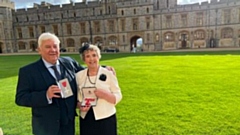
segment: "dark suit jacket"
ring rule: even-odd
[[[37,61],[24,67],[20,68],[19,72],[19,76],[18,80],[16,97],[15,101],[17,105],[28,107],[32,107],[32,122],[33,134],[42,135],[56,135],[59,130],[60,124],[59,122],[60,118],[60,111],[58,102],[56,98],[52,98],[52,104],[49,104],[46,96],[46,92],[49,86],[56,85],[55,79],[48,70],[43,63],[42,59]],[[75,95],[65,99],[69,119],[73,121],[76,115],[77,91],[75,77],[75,73],[83,69],[78,63],[69,57],[59,57],[60,66],[64,69],[64,78],[68,78],[70,84],[74,94]]]

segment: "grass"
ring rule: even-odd
[[[231,135],[240,134],[240,105],[240,93],[239,91],[240,85],[239,81],[240,77],[240,52],[236,51],[220,51],[218,52],[176,52],[154,53],[146,53],[126,54],[122,53],[116,54],[104,54],[100,62],[103,65],[109,65],[114,67],[123,93],[123,100],[117,106],[118,128],[119,135]],[[18,68],[40,58],[38,55],[23,55],[21,56],[0,56],[0,82],[1,86],[0,93],[0,126],[3,130],[5,135],[27,135],[31,134],[31,113],[29,108],[19,107],[14,102]],[[77,60],[82,64],[77,54],[71,54],[70,56]],[[76,119],[76,126],[77,134],[79,134],[78,123],[78,119]]]

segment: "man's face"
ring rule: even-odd
[[[58,59],[60,55],[59,45],[51,39],[46,40],[42,41],[42,45],[40,45],[40,47],[38,49],[39,53],[42,57],[43,59],[52,64],[56,64],[56,62]]]

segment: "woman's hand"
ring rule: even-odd
[[[81,110],[79,111],[86,112],[90,109],[90,106],[82,106],[80,101],[79,103],[78,101],[77,106],[77,108]]]
[[[81,106],[80,109],[82,112],[87,112],[90,108],[92,106]]]
[[[99,98],[105,99],[107,101],[113,104],[115,104],[116,100],[116,97],[111,93],[105,90],[102,89],[98,89],[94,91],[95,95]]]

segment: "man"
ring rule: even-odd
[[[78,63],[69,57],[60,57],[59,45],[60,43],[59,39],[54,35],[50,33],[44,33],[39,36],[38,42],[38,51],[41,56],[39,60],[26,66],[20,68],[15,101],[18,106],[32,107],[32,131],[34,135],[74,135],[75,131],[75,122],[77,99],[77,91],[75,77],[75,73],[83,69]],[[65,97],[59,93],[62,93],[62,88],[59,82],[61,82],[61,78],[62,79],[68,80],[70,90],[73,94],[69,96]]]

